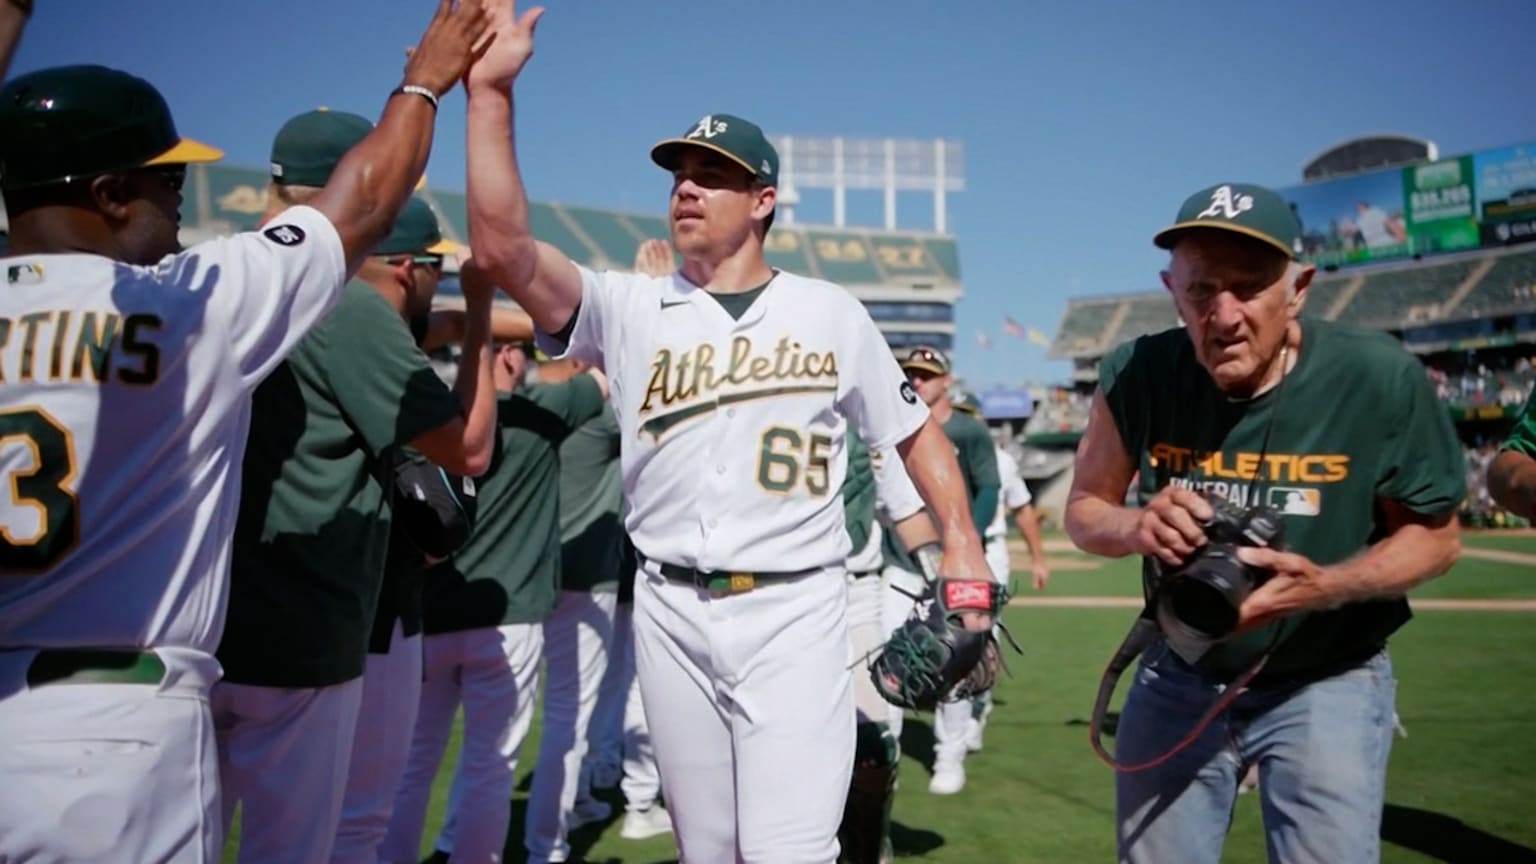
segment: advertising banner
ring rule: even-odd
[[[1345,266],[1402,257],[1412,254],[1405,214],[1404,176],[1402,169],[1393,168],[1279,190],[1302,222],[1303,257],[1320,266]]]
[[[1475,212],[1473,186],[1473,160],[1470,155],[1403,168],[1403,180],[1407,208],[1406,227],[1411,253],[1426,254],[1474,248],[1479,245],[1479,231]]]
[[[1472,158],[1475,177],[1475,196],[1481,243],[1485,245],[1499,245],[1536,241],[1536,145],[1527,144],[1476,153]]]

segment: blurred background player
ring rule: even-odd
[[[901,366],[919,397],[929,408],[935,421],[939,423],[955,450],[969,501],[970,513],[979,534],[984,534],[996,511],[1000,486],[995,445],[985,425],[976,417],[953,409],[949,395],[953,381],[950,361],[942,351],[930,346],[917,346],[901,360]],[[965,785],[964,760],[966,749],[966,738],[973,721],[973,709],[969,699],[939,703],[934,716],[935,760],[929,791],[934,794],[956,794]]]
[[[161,93],[142,79],[100,65],[42,69],[0,87],[0,184],[9,221],[6,291],[0,293],[0,318],[49,322],[40,339],[10,340],[0,357],[6,367],[38,370],[0,388],[0,436],[31,443],[0,450],[0,472],[36,504],[39,522],[23,545],[13,524],[0,537],[0,620],[0,776],[0,858],[11,860],[217,860],[221,850],[220,783],[209,700],[220,667],[212,655],[223,633],[230,548],[239,500],[233,475],[248,431],[254,389],[336,303],[347,276],[383,235],[424,168],[433,135],[434,104],[416,92],[397,92],[387,100],[378,126],[339,162],[333,183],[262,230],[202,243],[179,254],[178,225],[187,163],[218,159],[219,150],[180,137]],[[434,16],[405,69],[406,82],[436,98],[461,78],[482,25],[481,10],[468,6]],[[51,344],[60,359],[67,319],[77,314],[84,346],[111,328],[117,349],[75,353],[70,369],[30,354]]]
[[[1009,452],[993,441],[1001,485],[996,512],[985,533],[986,557],[998,583],[1009,587],[1010,593],[1016,593],[1017,587],[1013,579],[1007,528],[1009,515],[1023,538],[1030,556],[1031,583],[1034,590],[1043,590],[1049,580],[1049,572],[1039,531],[1039,519],[1017,462]],[[972,715],[967,727],[965,742],[968,753],[982,750],[984,728],[993,708],[992,694],[990,690],[972,699]],[[980,405],[970,391],[960,391],[952,402],[952,408],[981,420]]]
[[[450,474],[408,446],[396,448],[385,492],[390,498],[391,524],[381,586],[370,634],[360,702],[332,864],[373,864],[377,861],[408,750],[419,701],[421,674],[421,589],[429,561],[446,557],[469,536],[475,487],[472,479]],[[359,273],[412,328],[419,345],[443,269],[444,256],[458,251],[456,245],[443,239],[436,215],[422,198],[413,195],[400,212],[389,235],[377,247]]]
[[[493,371],[498,406],[490,467],[477,477],[476,523],[468,541],[447,561],[431,569],[424,583],[424,670],[418,714],[405,770],[393,808],[383,856],[388,862],[415,862],[428,798],[458,707],[463,706],[462,740],[454,771],[445,823],[434,846],[453,860],[484,861],[500,855],[507,838],[513,772],[532,718],[535,686],[543,642],[542,621],[554,607],[559,589],[558,448],[571,431],[600,413],[606,392],[603,378],[590,370],[559,384],[531,385],[525,383],[532,346],[517,344],[500,346]]]
[[[468,335],[454,391],[445,385],[417,346],[402,315],[381,290],[399,303],[419,291],[408,269],[402,278],[385,256],[373,254],[344,288],[336,307],[258,387],[242,469],[241,506],[234,537],[228,621],[217,655],[225,674],[212,693],[227,825],[241,806],[240,861],[328,861],[337,833],[362,693],[370,633],[382,584],[390,527],[390,493],[398,448],[407,445],[457,475],[478,475],[489,461],[494,404],[486,341],[492,290],[465,281]],[[285,122],[272,143],[268,215],[321,193],[343,154],[374,130],[369,120],[346,112],[310,110]]]

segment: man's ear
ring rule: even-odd
[[[127,178],[120,174],[103,174],[92,179],[88,185],[89,195],[97,210],[114,221],[127,221],[129,205],[133,199]]]

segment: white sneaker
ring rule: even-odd
[[[630,810],[626,813],[620,833],[621,838],[638,840],[671,833],[673,829],[670,817],[664,806],[655,804],[645,810]]]
[[[590,824],[606,821],[612,814],[612,808],[608,803],[594,798],[584,797],[576,802],[568,820],[568,830],[573,831]]]
[[[965,787],[965,772],[962,763],[935,765],[934,773],[929,783],[929,793],[939,795],[950,795],[958,793]]]

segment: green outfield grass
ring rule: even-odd
[[[938,863],[1113,861],[1112,776],[1088,748],[1086,722],[1100,673],[1131,619],[1131,609],[1012,608],[1006,618],[1027,654],[1010,660],[1015,676],[1001,683],[983,751],[967,759],[968,786],[955,797],[932,796],[926,791],[931,760],[931,716],[913,713],[907,719],[894,835],[899,859]],[[1398,708],[1410,736],[1394,742],[1388,779],[1388,809],[1382,825],[1385,862],[1536,862],[1536,632],[1536,612],[1422,611],[1393,640],[1392,649],[1398,682]],[[1452,572],[1415,592],[1419,596],[1485,598],[1536,597],[1536,572],[1526,565],[1463,558]],[[650,864],[676,860],[670,836],[631,842],[617,836],[623,807],[616,790],[599,794],[616,805],[611,822],[579,831],[571,838],[580,861]],[[1053,577],[1049,594],[1136,595],[1136,564],[1121,560],[1094,571],[1061,571]],[[1264,862],[1258,799],[1252,795],[1239,797],[1223,862]],[[521,837],[530,769],[538,741],[537,720],[524,748],[511,798],[512,822],[507,861],[522,861]],[[424,857],[443,816],[450,766],[446,761],[434,790],[422,850]]]

